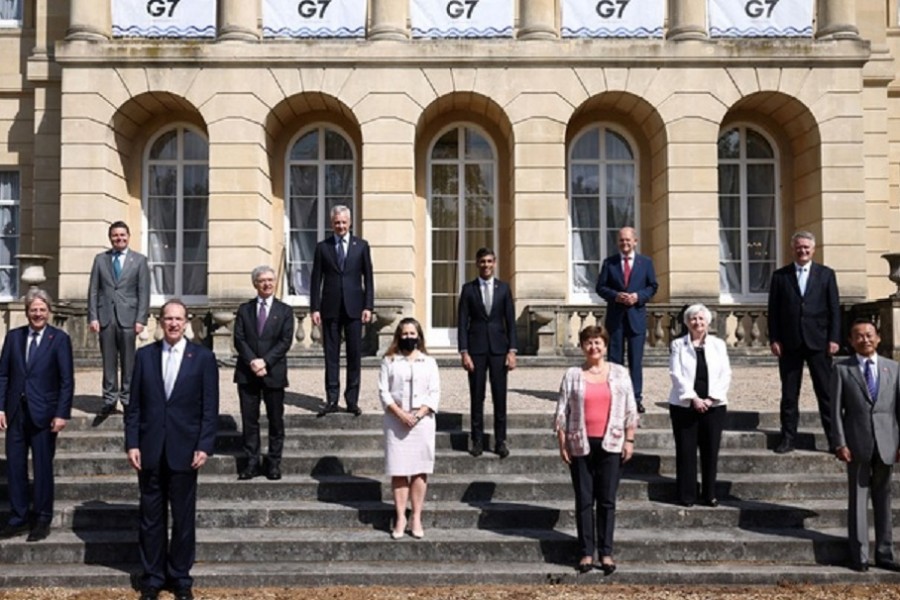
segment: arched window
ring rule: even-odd
[[[579,134],[571,143],[568,164],[568,185],[570,204],[572,262],[571,283],[572,300],[577,301],[593,301],[601,262],[609,254],[615,251],[618,229],[628,226],[639,229],[637,162],[632,145],[624,135],[606,126],[601,125],[589,128]]]
[[[353,148],[347,137],[336,129],[326,126],[318,126],[300,134],[296,141],[291,145],[287,158],[287,192],[286,222],[288,257],[288,292],[290,296],[300,297],[308,303],[310,291],[310,277],[316,243],[331,231],[330,210],[334,205],[344,205],[350,207],[355,221],[354,200],[356,196],[356,167]]]
[[[144,210],[148,257],[151,274],[151,301],[157,305],[172,297],[180,297],[188,302],[205,300],[207,293],[208,255],[208,142],[201,133],[185,126],[177,126],[163,132],[150,142],[145,162],[145,193]]]
[[[428,194],[430,225],[430,247],[429,310],[431,331],[428,344],[439,346],[454,345],[457,323],[457,304],[462,282],[474,278],[477,274],[474,259],[477,249],[490,246],[497,253],[497,157],[492,144],[486,135],[471,125],[457,125],[441,133],[434,142],[429,153],[428,170]]]
[[[738,126],[725,131],[718,140],[718,171],[720,263],[720,294],[722,302],[759,301],[766,297],[778,254],[778,174],[776,157],[773,145],[759,132],[744,126]]]

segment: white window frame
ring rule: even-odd
[[[352,139],[343,128],[329,122],[317,122],[304,127],[291,139],[285,151],[284,164],[284,230],[285,258],[283,284],[285,302],[294,306],[310,306],[310,296],[302,294],[287,294],[290,289],[291,239],[290,217],[291,213],[291,165],[317,165],[317,222],[319,228],[315,242],[322,240],[328,235],[333,235],[333,230],[326,223],[330,222],[325,194],[325,174],[327,165],[347,164],[347,161],[325,160],[325,133],[329,130],[340,135],[350,148],[352,156],[352,164],[351,219],[351,235],[358,235],[358,176],[359,164],[357,148]],[[290,159],[291,151],[295,144],[306,135],[315,130],[319,131],[318,150],[318,157],[315,161]],[[310,262],[315,256],[310,256]]]
[[[154,161],[155,164],[172,163],[178,170],[178,185],[176,185],[176,245],[179,250],[175,265],[175,279],[176,289],[174,294],[153,294],[151,289],[151,306],[156,307],[162,306],[170,298],[179,298],[187,305],[201,305],[208,302],[208,295],[184,295],[178,294],[183,284],[184,214],[183,175],[182,167],[186,164],[192,165],[200,162],[195,160],[186,161],[177,158],[174,160]],[[147,216],[149,193],[149,181],[150,151],[159,138],[172,131],[189,130],[206,141],[209,157],[209,140],[207,135],[194,125],[184,122],[177,122],[165,126],[158,130],[147,142],[144,149],[142,163],[142,243],[149,262],[150,258],[150,230]],[[183,157],[183,135],[178,134],[178,155]],[[207,202],[209,203],[209,161],[207,157]],[[207,291],[209,283],[209,245],[207,251]],[[207,208],[207,243],[209,243],[209,208]]]
[[[598,273],[603,260],[619,249],[606,247],[606,232],[608,228],[606,205],[606,165],[634,163],[634,230],[641,232],[641,168],[639,148],[634,138],[624,129],[611,122],[600,121],[591,123],[582,128],[571,140],[566,151],[567,226],[567,238],[566,242],[568,249],[567,278],[570,301],[575,304],[596,304],[605,302],[595,291],[596,284],[586,293],[575,290],[573,283],[574,265],[573,222],[572,218],[573,194],[571,178],[572,166],[575,162],[572,155],[577,144],[583,136],[592,131],[600,130],[600,156],[597,162],[578,158],[578,164],[599,164],[600,181],[598,186],[600,191],[600,235]],[[628,143],[633,157],[632,161],[617,160],[609,161],[604,158],[605,137],[602,133],[607,130],[621,137]],[[637,252],[641,252],[640,240]]]
[[[10,168],[0,167],[0,172],[9,173],[16,173],[18,176],[18,187],[14,198],[8,199],[0,199],[0,206],[13,206],[17,208],[17,224],[16,231],[14,236],[6,236],[10,238],[14,237],[16,241],[15,250],[11,257],[12,261],[11,264],[0,264],[1,268],[9,268],[13,271],[14,276],[11,282],[11,295],[0,295],[0,301],[12,301],[17,298],[20,290],[20,266],[17,262],[16,255],[20,253],[21,230],[22,223],[21,218],[22,176],[21,170],[14,168]]]
[[[735,122],[721,128],[716,139],[717,147],[716,162],[717,170],[722,161],[718,156],[718,141],[726,132],[738,128],[740,137],[740,157],[736,159],[726,159],[724,164],[738,164],[740,169],[740,197],[741,241],[742,248],[746,249],[748,236],[747,166],[751,164],[767,164],[774,163],[774,192],[775,254],[773,271],[779,267],[779,258],[782,254],[782,224],[781,159],[779,146],[768,132],[756,124],[748,122]],[[749,263],[748,256],[745,251],[741,263],[742,292],[737,294],[721,291],[721,257],[717,256],[717,276],[720,282],[720,302],[724,304],[758,303],[767,301],[768,292],[758,293],[744,292],[749,283]],[[773,159],[747,159],[746,154],[747,130],[751,130],[765,139],[773,153]],[[718,212],[719,192],[717,188],[717,224],[716,239],[719,240]]]
[[[445,329],[432,327],[432,312],[433,279],[431,275],[433,251],[432,239],[433,229],[431,217],[433,189],[432,168],[433,164],[455,164],[460,172],[460,183],[457,198],[459,206],[457,227],[460,233],[459,251],[465,255],[467,245],[465,182],[465,164],[487,164],[486,160],[466,160],[464,154],[464,131],[471,128],[486,140],[491,150],[494,175],[491,192],[494,200],[494,219],[491,235],[492,239],[491,248],[498,254],[500,210],[501,200],[499,195],[500,159],[496,143],[490,134],[482,127],[470,121],[458,121],[444,127],[434,135],[427,148],[426,161],[426,193],[427,201],[426,220],[427,224],[426,241],[427,272],[426,281],[426,322],[425,327],[429,333],[428,346],[436,348],[457,348],[457,329],[453,327]],[[460,156],[455,159],[440,159],[434,162],[432,155],[436,144],[445,134],[455,129],[463,137],[459,140]],[[462,256],[457,265],[457,275],[460,285],[457,291],[457,300],[463,284],[467,283],[466,268],[468,264],[474,264],[475,256]],[[499,269],[501,259],[499,255],[496,268]],[[499,275],[496,269],[495,277]]]

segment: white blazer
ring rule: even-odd
[[[672,387],[668,402],[674,406],[690,407],[692,400],[697,397],[694,389],[697,361],[696,351],[688,334],[671,342],[670,350],[669,371],[672,382]],[[727,396],[731,379],[731,370],[725,342],[715,336],[707,335],[704,342],[704,348],[709,380],[709,397],[715,400],[714,406],[727,405]]]

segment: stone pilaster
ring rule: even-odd
[[[856,0],[817,0],[817,26],[816,37],[820,39],[855,39],[859,37],[859,32],[856,22]]]
[[[408,14],[408,3],[395,0],[371,0],[371,24],[369,34],[370,39],[377,40],[405,40],[409,38],[409,31],[407,26]]]
[[[555,39],[559,37],[559,33],[557,25],[557,0],[519,0],[519,20],[518,39]]]
[[[70,24],[65,36],[68,41],[92,41],[96,42],[109,40],[111,34],[111,15],[110,2],[97,2],[97,0],[70,0]]]
[[[669,0],[669,24],[667,38],[675,41],[692,40],[704,40],[708,38],[706,2],[699,2],[695,0]]]
[[[259,41],[260,4],[259,0],[218,0],[218,40]]]

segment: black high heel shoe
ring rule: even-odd
[[[598,567],[601,569],[605,576],[609,576],[616,571],[616,564],[613,562],[606,563],[601,561]]]
[[[589,562],[579,562],[575,569],[582,574],[590,572],[594,567],[593,561]]]

